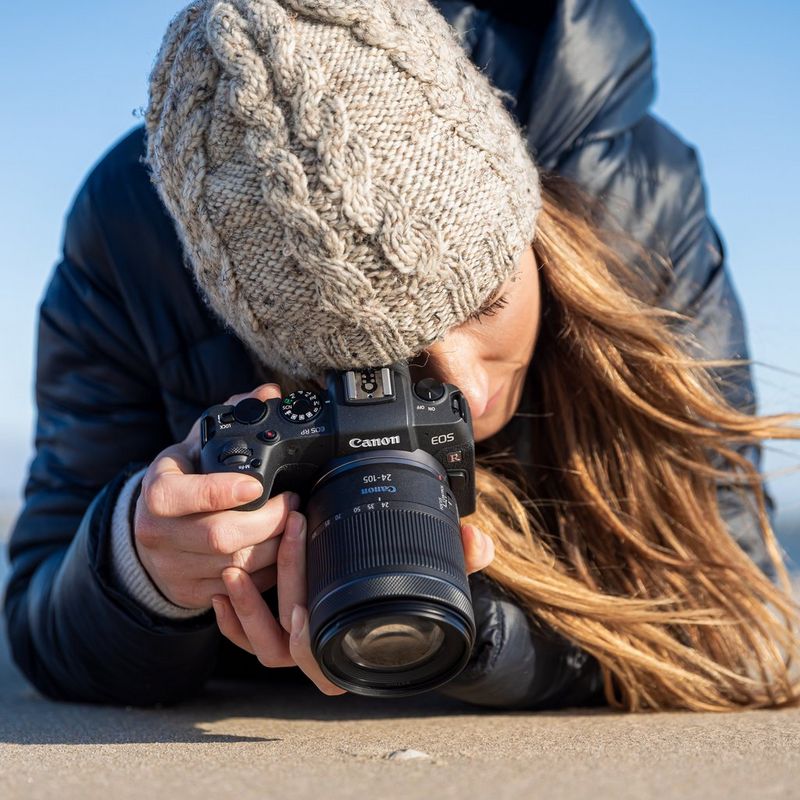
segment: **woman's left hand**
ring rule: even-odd
[[[212,599],[220,632],[236,645],[256,656],[264,667],[298,666],[325,695],[339,695],[347,692],[326,678],[312,653],[308,626],[306,568],[306,518],[301,512],[291,511],[279,546],[276,563],[279,622],[275,617],[248,573],[237,567],[226,568],[221,574],[229,595],[215,595]],[[467,574],[487,567],[494,557],[494,544],[473,525],[461,525],[461,531]]]

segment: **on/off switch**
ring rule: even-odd
[[[414,385],[413,389],[416,395],[421,399],[428,402],[434,402],[442,398],[445,393],[445,387],[441,382],[433,378],[426,378],[419,381]]]

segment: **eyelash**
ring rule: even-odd
[[[485,316],[492,316],[500,309],[507,305],[509,299],[505,296],[501,296],[486,309],[484,311],[476,313],[470,316],[469,319],[479,320]]]

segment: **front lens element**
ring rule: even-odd
[[[441,627],[433,621],[420,618],[393,616],[373,619],[353,626],[343,638],[342,649],[345,655],[354,663],[366,669],[387,670],[397,671],[417,667],[429,660],[439,649],[444,641],[445,637]]]

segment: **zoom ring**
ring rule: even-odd
[[[350,515],[325,527],[321,524],[311,535],[314,545],[309,547],[308,575],[309,597],[313,598],[333,585],[354,576],[377,572],[384,574],[397,571],[416,572],[443,578],[470,597],[460,532],[450,521],[431,513],[410,509],[383,509]]]

